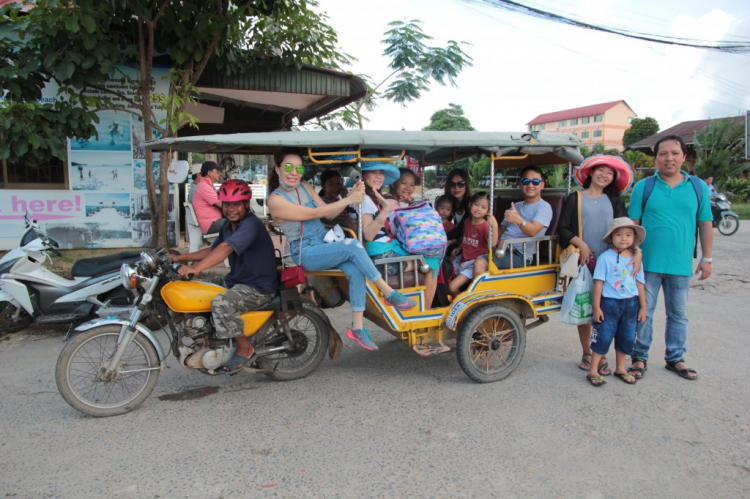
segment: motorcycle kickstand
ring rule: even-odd
[[[72,321],[71,323],[68,330],[63,338],[63,343],[67,343],[70,339],[72,336],[72,332],[74,328],[74,324]]]

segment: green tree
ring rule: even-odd
[[[632,167],[635,173],[638,173],[645,169],[650,169],[654,168],[654,158],[641,151],[627,150],[622,155],[623,159]]]
[[[484,186],[480,186],[480,182],[485,176],[490,175],[490,158],[487,156],[482,156],[478,157],[471,157],[461,161],[466,166],[458,165],[459,162],[454,163],[452,167],[461,167],[467,170],[470,176],[472,187],[476,189]]]
[[[422,129],[425,131],[474,131],[475,129],[471,124],[469,119],[464,116],[464,112],[461,105],[450,103],[448,108],[437,111],[430,117],[430,124]]]
[[[714,176],[719,185],[727,179],[733,177],[750,168],[750,164],[742,162],[745,146],[745,120],[737,119],[712,120],[709,125],[694,136],[694,146],[696,154],[696,161],[694,167],[695,173],[702,177]]]
[[[392,28],[384,33],[385,37],[381,42],[387,46],[382,54],[390,58],[389,68],[393,71],[377,84],[368,76],[363,74],[357,75],[365,80],[368,86],[368,91],[365,97],[332,114],[330,119],[319,125],[324,128],[363,128],[366,121],[365,112],[371,112],[377,105],[377,100],[384,99],[404,105],[419,99],[423,92],[429,91],[432,82],[444,85],[458,86],[455,79],[465,67],[472,66],[472,58],[462,50],[461,45],[466,43],[450,40],[445,47],[431,47],[426,44],[432,37],[424,33],[420,26],[422,21],[414,19],[407,21],[394,21],[389,24]],[[380,89],[388,83],[384,91]]]
[[[302,63],[337,66],[351,61],[336,50],[337,34],[326,22],[326,17],[311,9],[318,4],[312,0],[220,0],[209,2],[198,0],[127,0],[120,2],[103,2],[96,0],[39,0],[34,7],[21,15],[19,2],[4,6],[2,29],[16,37],[1,37],[0,56],[5,64],[0,69],[0,87],[9,91],[0,107],[0,158],[14,162],[29,157],[40,163],[54,157],[64,158],[66,137],[90,137],[96,133],[92,123],[97,121],[94,111],[102,109],[126,110],[114,103],[118,100],[135,109],[143,120],[146,140],[152,140],[154,129],[166,137],[173,137],[183,126],[196,126],[195,119],[185,109],[197,96],[196,83],[208,65],[228,74],[242,73],[270,57],[272,64],[300,67]],[[157,200],[152,154],[146,154],[146,174],[154,241],[157,245],[166,246],[168,195]],[[173,69],[169,94],[156,103],[152,98],[152,70],[156,60],[166,58]],[[38,103],[43,87],[50,82],[56,82],[63,97],[53,105]],[[135,96],[117,92],[103,86],[110,78],[118,78],[136,87]],[[167,176],[168,160],[162,156],[158,189],[165,193],[169,188]],[[140,74],[137,80],[119,70],[118,65],[135,64]],[[160,123],[154,115],[154,104],[163,106],[168,117]],[[98,92],[98,97],[88,97],[86,92]]]
[[[625,131],[623,138],[623,146],[626,148],[638,141],[655,134],[659,131],[659,123],[653,118],[648,117],[644,118],[633,118],[630,128]]]

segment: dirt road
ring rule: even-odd
[[[326,361],[311,377],[281,384],[253,374],[220,379],[184,372],[171,361],[150,399],[138,410],[117,418],[95,419],[83,416],[66,405],[57,393],[53,373],[63,333],[34,330],[0,341],[0,491],[18,497],[362,497],[750,497],[750,353],[748,329],[750,322],[750,225],[745,224],[734,237],[715,235],[714,276],[704,283],[692,283],[687,361],[701,374],[698,382],[685,381],[662,367],[663,311],[656,318],[655,342],[646,378],[633,387],[612,378],[604,388],[593,389],[575,364],[580,354],[575,328],[558,325],[556,318],[529,333],[525,357],[513,376],[501,382],[487,385],[473,384],[460,369],[453,353],[422,359],[381,330],[373,331],[381,351],[368,352],[346,343],[341,362]],[[345,309],[332,314],[340,331],[347,325]]]

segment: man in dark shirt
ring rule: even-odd
[[[277,289],[276,260],[272,241],[262,222],[250,210],[249,202],[252,194],[247,183],[241,180],[232,179],[221,185],[218,196],[222,204],[223,215],[226,220],[212,246],[193,253],[172,256],[174,262],[199,261],[196,265],[179,267],[179,274],[186,277],[190,274],[196,275],[228,258],[231,269],[224,279],[228,291],[216,297],[212,302],[212,315],[218,339],[234,338],[238,347],[237,353],[227,366],[232,370],[237,369],[248,363],[254,352],[253,346],[244,335],[244,324],[239,314],[258,307],[273,298]]]

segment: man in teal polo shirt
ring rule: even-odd
[[[632,356],[632,365],[628,372],[641,379],[646,372],[649,352],[653,337],[653,314],[660,288],[664,291],[665,310],[667,316],[665,336],[666,348],[665,353],[666,367],[686,379],[697,380],[697,372],[687,367],[684,361],[688,321],[687,308],[690,281],[693,274],[692,263],[695,240],[696,219],[699,223],[702,257],[695,272],[702,281],[711,275],[713,233],[709,191],[704,181],[699,181],[702,192],[700,204],[689,174],[681,169],[686,157],[686,145],[680,136],[666,135],[653,146],[657,170],[655,183],[644,208],[642,202],[646,178],[634,186],[629,209],[629,217],[646,229],[648,236],[642,245],[647,304],[647,320],[638,326],[636,341]]]

